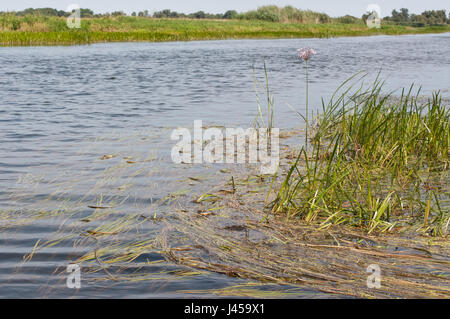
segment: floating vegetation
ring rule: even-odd
[[[100,160],[106,160],[111,159],[115,157],[115,155],[105,155],[101,157]]]
[[[323,230],[318,222],[306,222],[298,218],[294,219],[281,215],[274,215],[266,210],[264,192],[252,193],[246,188],[240,188],[237,194],[224,195],[218,203],[202,203],[205,207],[220,207],[216,214],[209,215],[204,218],[196,218],[186,210],[179,210],[177,222],[171,222],[168,231],[164,232],[165,243],[174,243],[174,236],[180,239],[180,232],[186,239],[173,246],[164,246],[163,250],[168,259],[178,264],[201,270],[213,271],[231,277],[252,280],[264,285],[289,285],[302,288],[305,293],[310,291],[310,296],[324,292],[331,296],[344,295],[363,298],[448,298],[450,294],[450,247],[447,239],[404,235],[398,233],[386,234],[381,233],[369,234],[364,229],[341,225],[332,225]],[[266,295],[259,289],[254,290],[244,286],[210,290],[201,292],[232,296],[250,296],[262,298],[280,297],[289,297],[278,287],[278,291],[269,291]],[[371,289],[367,287],[368,269],[371,265],[378,265],[382,271],[382,287],[378,289]],[[262,182],[268,191],[270,185],[266,182]],[[241,197],[251,194],[244,202]],[[185,293],[199,293],[194,290]]]
[[[212,202],[216,202],[221,199],[221,197],[217,195],[213,194],[206,193],[202,195],[195,199],[194,200],[195,203]]]
[[[265,283],[250,282],[242,284],[223,288],[207,290],[184,290],[179,292],[187,294],[212,294],[219,296],[254,298],[262,299],[269,298],[298,298],[299,296],[307,298],[320,297],[324,296],[314,291],[308,291],[304,288],[294,287],[286,285],[273,285]],[[327,298],[331,298],[332,294],[327,294]]]

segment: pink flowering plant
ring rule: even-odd
[[[302,49],[298,49],[299,57],[307,62],[310,58],[311,56],[316,54],[316,51],[314,49],[308,48],[307,49],[301,48]]]

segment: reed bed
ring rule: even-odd
[[[325,24],[307,24],[272,22],[253,20],[210,20],[180,19],[153,19],[137,17],[86,18],[82,20],[81,29],[68,29],[65,18],[51,17],[29,16],[21,17],[10,15],[1,15],[0,20],[0,45],[5,46],[63,45],[84,44],[103,42],[118,42],[141,41],[159,42],[164,41],[216,40],[225,39],[287,38],[323,38],[345,36],[357,36],[386,34],[390,35],[449,32],[449,26],[419,28],[389,25],[384,26],[380,29],[370,29],[362,24],[329,23]]]
[[[245,177],[231,176],[230,182],[197,198],[194,202],[200,206],[195,215],[185,210],[179,212],[179,222],[167,226],[176,234],[182,233],[187,238],[185,243],[172,247],[164,245],[163,250],[169,260],[195,269],[213,271],[232,277],[248,279],[267,284],[291,285],[311,291],[362,298],[446,298],[450,297],[448,225],[450,221],[449,202],[449,154],[450,130],[448,101],[444,101],[437,92],[427,99],[419,98],[420,90],[413,96],[413,86],[397,97],[383,91],[383,82],[378,79],[368,87],[355,77],[347,81],[337,90],[328,104],[323,104],[322,113],[316,117],[312,126],[311,149],[296,151],[288,147],[283,150],[279,172],[273,179],[253,173]],[[381,289],[372,289],[367,286],[367,268],[371,265],[379,265],[382,275]],[[245,285],[209,291],[219,295],[231,295],[262,296]],[[269,292],[265,297],[275,297]]]
[[[295,162],[289,169],[273,203],[272,213],[280,213],[310,221],[320,220],[324,229],[332,224],[346,224],[364,228],[371,232],[376,230],[383,231],[413,227],[422,232],[438,236],[446,236],[450,219],[449,206],[449,168],[450,136],[449,107],[436,92],[426,103],[418,103],[417,96],[412,95],[412,87],[397,99],[393,99],[391,94],[383,94],[381,81],[376,80],[372,87],[365,89],[361,87],[351,94],[352,87],[338,91],[328,105],[323,105],[323,113],[317,120],[310,153],[302,149]]]

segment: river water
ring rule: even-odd
[[[399,95],[402,87],[421,86],[421,94],[427,96],[439,89],[445,98],[450,97],[450,34],[434,35],[387,36],[321,39],[248,40],[160,43],[114,43],[64,47],[0,47],[0,297],[184,297],[186,290],[211,290],[239,284],[244,281],[216,274],[206,273],[180,276],[184,268],[165,262],[151,264],[144,262],[163,260],[158,254],[149,252],[128,264],[130,273],[139,273],[145,280],[114,282],[100,280],[106,272],[88,274],[82,281],[82,288],[75,291],[66,287],[65,267],[98,244],[92,241],[80,241],[82,229],[95,229],[116,220],[132,225],[139,223],[139,232],[152,239],[162,229],[159,223],[138,221],[139,215],[144,218],[161,217],[173,210],[171,199],[200,193],[221,181],[220,166],[200,165],[181,166],[172,163],[170,153],[175,142],[169,138],[175,127],[192,127],[194,120],[202,120],[204,125],[250,127],[257,113],[253,69],[258,80],[264,82],[264,60],[268,71],[270,87],[275,99],[275,126],[282,128],[296,128],[304,125],[292,108],[303,114],[305,107],[305,70],[295,51],[302,47],[312,47],[318,52],[310,61],[310,110],[321,110],[321,98],[328,99],[340,83],[357,72],[366,71],[368,83],[381,71],[381,77],[386,80],[385,89]],[[120,207],[95,218],[89,205]],[[136,235],[129,227],[114,243],[132,242]],[[324,296],[316,292],[297,289],[290,296]],[[196,292],[187,296],[216,296],[208,292]],[[200,183],[189,176],[200,176],[204,182]],[[24,261],[24,257],[33,252],[33,259]]]

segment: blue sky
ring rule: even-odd
[[[327,13],[332,16],[338,16],[349,14],[356,16],[361,16],[366,10],[368,4],[379,4],[382,16],[390,15],[392,9],[404,7],[409,8],[412,13],[420,13],[425,10],[432,9],[446,9],[448,13],[450,10],[450,0],[366,0],[316,0],[312,1],[296,0],[245,0],[173,0],[129,0],[125,1],[121,0],[0,0],[0,11],[13,10],[20,10],[31,7],[50,7],[65,10],[69,4],[78,4],[82,7],[92,9],[96,12],[109,12],[119,10],[129,13],[146,9],[151,12],[156,10],[169,9],[185,13],[189,13],[201,10],[213,13],[222,13],[230,9],[235,9],[238,11],[245,11],[256,8],[263,5],[274,4],[281,6],[288,5],[303,9],[309,9]]]

